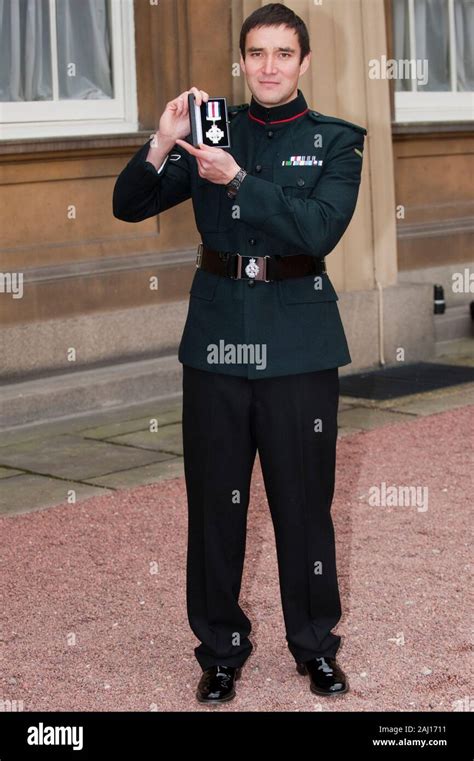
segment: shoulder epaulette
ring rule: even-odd
[[[228,112],[229,118],[233,118],[236,114],[249,108],[249,103],[243,103],[245,104],[233,105],[228,106]]]
[[[363,127],[354,123],[338,118],[331,116],[325,115],[315,111],[310,110],[308,114],[314,121],[319,122],[340,124],[340,125],[349,127],[365,135],[367,134],[367,130]]]

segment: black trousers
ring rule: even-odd
[[[258,450],[275,535],[280,588],[287,644],[296,661],[325,656],[335,656],[341,638],[331,632],[341,615],[336,566],[334,531],[330,510],[334,491],[339,387],[338,368],[265,379],[250,379],[200,370],[183,364],[183,429],[184,463],[188,508],[187,588],[186,592],[188,621],[200,644],[194,651],[202,670],[214,665],[242,666],[254,648],[249,639],[252,624],[239,605],[239,600],[246,544],[247,516],[252,468]]]

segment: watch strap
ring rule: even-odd
[[[234,198],[236,195],[247,173],[243,168],[240,168],[235,176],[226,186],[226,191],[229,198]]]

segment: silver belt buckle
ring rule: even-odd
[[[199,268],[201,264],[202,258],[203,247],[203,243],[202,242],[198,244],[198,249],[196,259],[196,268]]]
[[[267,261],[270,257],[267,255],[260,257],[253,257],[246,255],[245,258],[250,259],[244,270],[247,278],[267,282],[271,282],[267,278]],[[237,270],[236,277],[237,279],[242,278],[242,263],[243,255],[241,255],[237,252],[236,254],[238,258],[237,263]]]

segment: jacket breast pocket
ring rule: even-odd
[[[275,182],[281,186],[285,194],[291,197],[299,197],[304,198],[308,196],[317,184],[320,178],[322,171],[322,166],[314,165],[310,166],[280,166],[275,173]]]
[[[189,292],[191,296],[210,301],[214,299],[217,286],[220,279],[219,275],[197,268]]]
[[[317,303],[339,300],[337,294],[327,274],[313,275],[301,277],[289,278],[279,281],[280,291],[281,298],[285,304]]]

